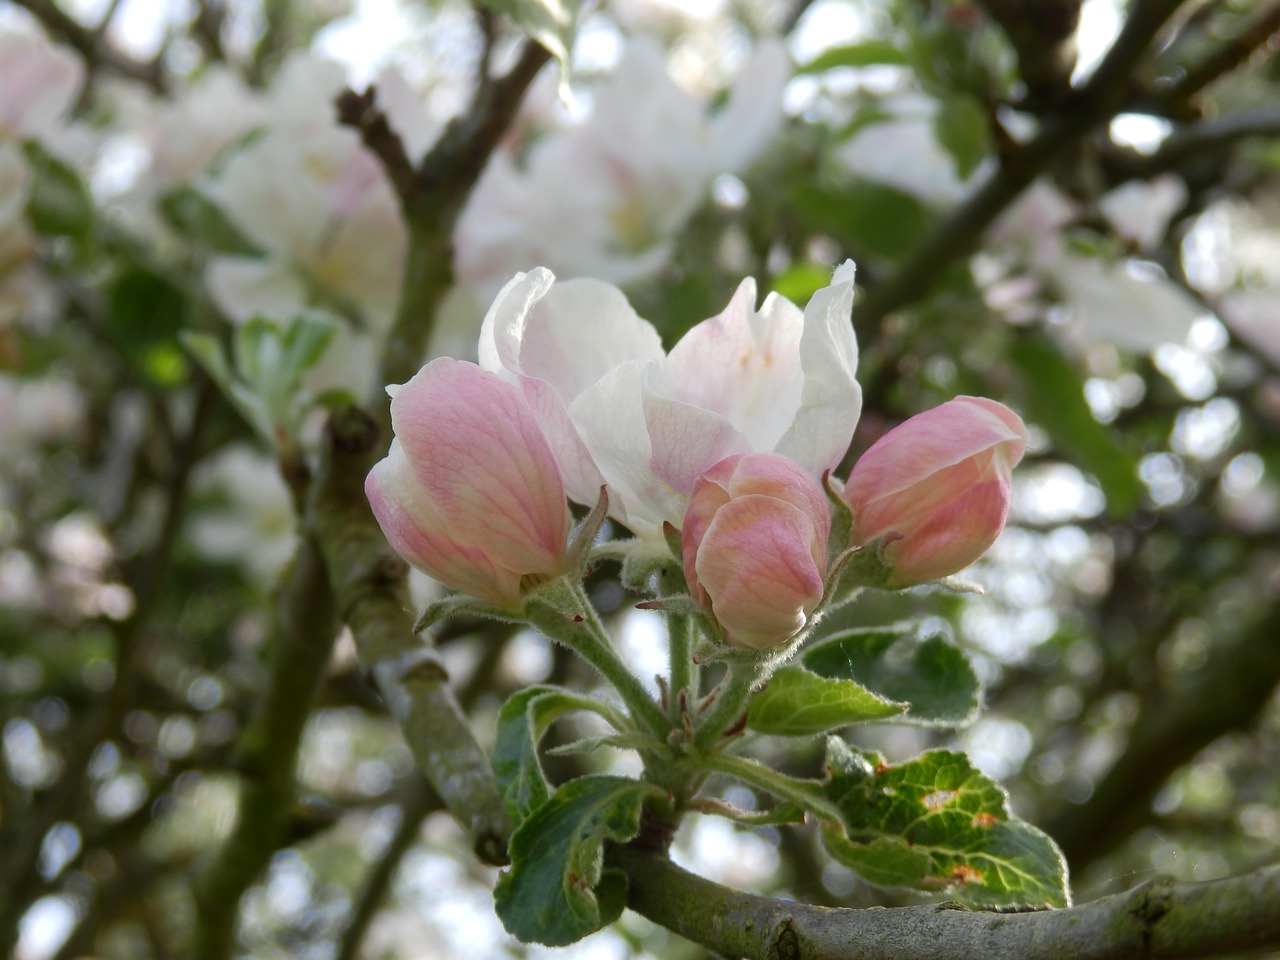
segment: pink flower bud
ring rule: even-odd
[[[828,505],[821,487],[803,468],[784,457],[770,452],[726,457],[701,475],[693,485],[682,529],[682,550],[686,580],[695,599],[714,616],[733,645],[762,649],[784,642],[801,630],[823,594],[830,521]]]
[[[842,495],[853,511],[851,545],[881,541],[881,557],[893,568],[884,586],[901,587],[950,575],[971,564],[991,547],[1004,526],[1010,501],[1011,470],[1022,459],[1027,431],[1019,417],[1005,406],[990,399],[962,396],[911,418],[881,437],[854,465]]]
[[[532,586],[565,573],[570,516],[561,477],[551,450],[531,410],[515,387],[471,364],[442,357],[431,362],[392,394],[391,415],[395,438],[388,456],[373,467],[364,484],[371,507],[391,545],[406,561],[451,588],[503,606],[516,606]]]

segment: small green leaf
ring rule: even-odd
[[[35,141],[29,141],[23,144],[23,152],[33,175],[28,198],[27,216],[40,234],[84,238],[93,225],[95,213],[92,199],[87,188],[75,170]]]
[[[967,180],[978,166],[992,151],[992,141],[986,112],[981,102],[973,95],[957,94],[943,100],[935,119],[935,136],[955,161],[957,174],[961,180]]]
[[[228,219],[219,207],[198,191],[190,187],[182,187],[165,193],[159,200],[159,209],[170,226],[184,238],[218,253],[242,255],[252,255],[260,253]]]
[[[579,710],[599,713],[607,709],[603,703],[555,686],[537,685],[519,691],[508,699],[499,714],[496,739],[491,756],[491,764],[509,816],[518,825],[547,800],[551,792],[542,771],[538,756],[538,746],[552,722],[566,713]]]
[[[793,265],[775,279],[771,285],[772,290],[794,303],[799,304],[807,303],[815,292],[830,283],[832,270],[828,266],[804,262]]]
[[[276,442],[273,420],[264,403],[235,378],[221,344],[212,335],[190,331],[181,331],[178,336],[181,343],[206,372],[249,425],[270,445],[274,446]]]
[[[1070,902],[1065,861],[1050,837],[1009,813],[1003,788],[976,770],[965,754],[937,749],[898,766],[887,766],[878,754],[857,752],[842,741],[832,737],[828,742],[826,796],[842,813],[845,831],[833,826],[824,827],[824,842],[833,857],[875,884],[929,890],[944,890],[979,904],[1066,907]]]
[[[895,65],[905,65],[908,61],[905,52],[888,41],[880,40],[871,40],[850,45],[834,47],[825,50],[812,60],[798,69],[797,74],[821,73],[837,67],[863,67],[882,64]]]
[[[1009,357],[1021,376],[1024,392],[1023,404],[1027,417],[1047,430],[1055,443],[1067,457],[1096,478],[1106,498],[1109,513],[1116,518],[1128,517],[1138,505],[1142,492],[1135,459],[1119,444],[1112,431],[1095,419],[1084,396],[1083,385],[1077,370],[1046,337],[1029,334],[1017,338],[1009,350]]]
[[[923,239],[933,221],[931,215],[915,197],[889,186],[865,180],[851,178],[837,184],[800,183],[793,188],[792,198],[797,210],[810,226],[830,234],[853,249],[892,259],[903,257]]]
[[[772,675],[766,687],[753,698],[749,708],[747,726],[760,733],[788,736],[808,736],[841,728],[853,724],[895,716],[903,712],[908,705],[888,700],[847,679],[827,679],[800,667],[783,667]]]
[[[576,34],[576,22],[583,0],[480,0],[487,6],[500,13],[507,15],[528,35],[552,54],[559,67],[561,95],[567,94],[570,71],[570,57]]]
[[[807,650],[803,656],[803,665],[822,677],[851,680],[888,699],[907,703],[911,706],[897,721],[929,726],[961,726],[972,721],[981,704],[981,684],[967,655],[940,635],[922,637],[916,624],[852,630],[836,634]]]
[[[656,787],[639,781],[611,776],[587,776],[565,783],[517,828],[510,843],[511,867],[500,876],[494,893],[496,911],[507,931],[522,941],[557,946],[573,943],[617,919],[625,903],[626,881],[621,872],[603,869],[603,845],[606,840],[624,843],[639,833],[641,808],[645,799],[664,796]]]

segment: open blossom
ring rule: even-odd
[[[791,70],[782,45],[762,41],[739,75],[722,110],[712,114],[704,104],[674,84],[667,72],[665,50],[651,39],[631,40],[610,80],[597,92],[593,112],[584,123],[543,134],[520,158],[514,149],[501,149],[491,159],[458,222],[455,237],[458,279],[480,301],[487,303],[512,273],[538,263],[563,273],[627,283],[651,274],[667,262],[676,233],[707,195],[715,176],[743,171],[762,154],[782,125],[782,92]]]
[[[988,399],[962,396],[911,418],[884,435],[856,461],[842,495],[853,511],[852,545],[880,542],[881,556],[892,569],[885,586],[902,587],[951,575],[978,559],[995,542],[1007,517],[1012,469],[1022,457],[1027,435],[1021,419],[1004,405]]]
[[[685,575],[691,592],[720,625],[731,644],[761,649],[782,643],[801,630],[823,595],[830,521],[826,497],[815,479],[797,465],[777,454],[761,453],[725,458],[701,475],[693,486],[682,530],[682,551]]]
[[[392,391],[391,416],[395,438],[388,456],[373,467],[364,485],[370,504],[390,544],[406,561],[451,588],[503,606],[517,606],[530,587],[565,573],[570,516],[558,467],[533,414],[515,387],[471,364],[442,357],[424,366],[410,381]]]
[[[84,79],[84,66],[80,58],[65,48],[53,46],[41,38],[24,33],[10,32],[0,29],[0,137],[26,138],[37,137],[57,130],[73,103]]]
[[[698,477],[724,457],[754,452],[776,452],[789,458],[816,479],[839,462],[848,446],[860,411],[861,393],[855,377],[858,350],[850,322],[855,267],[849,261],[837,269],[830,284],[815,293],[804,312],[778,294],[770,294],[757,311],[755,281],[744,280],[723,313],[693,327],[666,356],[656,330],[634,312],[619,289],[594,279],[558,282],[542,267],[512,279],[484,319],[479,350],[481,366],[517,385],[535,412],[556,454],[571,499],[593,504],[602,481],[609,486],[611,515],[641,537],[659,540],[663,523],[681,524],[690,491]]]

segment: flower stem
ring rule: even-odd
[[[703,757],[701,763],[705,768],[729,775],[743,782],[761,789],[785,801],[793,802],[822,819],[838,825],[843,823],[843,817],[838,808],[821,795],[815,782],[799,780],[785,775],[749,758],[720,754]]]
[[[551,639],[563,643],[594,667],[615,689],[626,705],[632,718],[644,732],[664,743],[671,724],[651,695],[616,653],[610,639],[593,606],[579,583],[570,587],[575,613],[571,616],[549,603],[533,601],[528,604],[525,612],[529,622]]]
[[[682,722],[680,696],[682,692],[687,690],[688,704],[695,704],[699,693],[700,667],[694,662],[692,654],[697,630],[694,619],[686,614],[668,614],[668,625],[670,650],[669,671],[669,685],[670,701],[668,705],[668,715],[674,725],[679,726]]]

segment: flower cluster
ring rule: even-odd
[[[823,486],[850,444],[862,399],[855,377],[857,350],[850,322],[855,269],[850,261],[801,309],[774,293],[756,310],[754,281],[744,281],[723,313],[694,327],[666,354],[653,327],[635,314],[619,289],[594,279],[557,283],[546,269],[518,275],[505,287],[485,319],[478,365],[438,358],[392,392],[393,448],[367,478],[366,489],[375,514],[393,546],[410,563],[452,588],[515,610],[533,590],[567,572],[568,499],[591,505],[605,487],[610,515],[637,535],[630,549],[655,555],[667,550],[664,531],[680,530],[679,554],[691,595],[726,642],[766,650],[802,632],[831,590],[830,579],[861,553],[878,586],[901,587],[948,576],[974,561],[995,541],[1008,513],[1011,470],[1021,457],[1027,433],[1017,415],[995,401],[963,396],[913,418],[886,434],[857,461],[842,491],[827,481],[851,514],[849,541],[831,544],[832,506]]]

